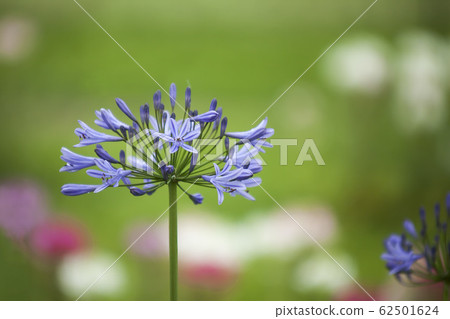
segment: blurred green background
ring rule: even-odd
[[[288,165],[280,165],[280,147],[268,150],[264,157],[268,164],[260,175],[265,189],[287,210],[307,217],[313,236],[327,238],[323,245],[337,259],[348,264],[356,278],[376,299],[404,299],[425,298],[420,292],[402,289],[388,275],[380,258],[384,236],[400,231],[402,220],[407,217],[416,220],[420,205],[429,209],[450,190],[449,68],[450,54],[449,21],[450,3],[446,1],[380,1],[266,113],[278,139],[298,139],[298,146],[289,146]],[[33,181],[47,197],[48,210],[54,217],[82,225],[87,257],[101,254],[105,267],[79,261],[72,272],[68,260],[42,258],[25,248],[27,241],[15,242],[4,232],[0,232],[0,300],[75,299],[83,289],[70,286],[71,272],[100,274],[128,245],[126,232],[134,224],[150,225],[167,207],[167,189],[162,189],[150,197],[133,197],[124,189],[110,189],[98,194],[71,198],[60,195],[60,186],[66,183],[91,183],[91,178],[82,173],[57,173],[63,162],[59,159],[61,146],[70,147],[78,141],[73,132],[79,119],[93,125],[95,110],[105,106],[119,114],[113,98],[120,97],[137,113],[140,105],[151,100],[158,87],[73,1],[42,1],[2,0],[0,4],[0,71],[1,139],[0,176],[4,188],[17,179]],[[372,2],[354,0],[284,1],[263,0],[257,1],[79,1],[82,5],[166,90],[173,81],[181,93],[188,84],[192,88],[192,103],[200,110],[206,110],[215,96],[229,118],[229,131],[245,130]],[[242,253],[233,255],[237,262],[221,264],[220,243],[216,260],[192,258],[181,283],[180,300],[299,300],[368,298],[332,262],[321,274],[320,265],[329,262],[325,254],[307,239],[294,235],[265,252],[262,244],[254,243],[263,252],[241,259]],[[255,202],[227,196],[222,206],[217,206],[216,191],[204,191],[205,202],[195,208],[188,198],[180,199],[179,212],[187,217],[200,213],[233,230],[214,240],[197,233],[191,251],[210,242],[228,241],[238,229],[243,243],[227,244],[233,250],[258,237],[246,226],[253,219],[285,218],[279,225],[288,225],[293,223],[261,189],[254,189]],[[83,299],[164,300],[168,298],[168,262],[165,256],[144,257],[129,252],[118,262],[117,279],[106,276],[98,284],[104,288],[85,295]],[[320,167],[315,161],[294,165],[304,139],[313,138],[326,164]],[[283,226],[266,233],[268,245],[284,233]],[[328,273],[332,269],[332,276],[316,283],[307,280]],[[327,237],[321,223],[331,224],[333,234]],[[85,155],[92,155],[92,148],[78,150]],[[285,245],[294,248],[277,254]],[[315,219],[316,210],[327,212]]]

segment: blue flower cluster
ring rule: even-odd
[[[97,118],[95,124],[111,133],[104,133],[93,129],[84,122],[79,121],[80,127],[74,130],[80,142],[73,147],[80,147],[95,145],[95,157],[79,155],[63,147],[61,159],[67,163],[59,171],[64,172],[74,172],[88,168],[86,172],[89,176],[100,179],[101,184],[67,184],[62,187],[62,193],[69,196],[75,196],[93,192],[97,193],[109,187],[127,187],[134,196],[151,195],[159,188],[169,183],[176,183],[196,205],[202,203],[204,197],[200,194],[188,194],[180,183],[197,184],[195,185],[217,189],[219,205],[224,201],[224,192],[233,196],[240,195],[251,200],[255,200],[249,193],[249,188],[257,186],[261,183],[261,179],[253,176],[262,170],[262,163],[258,156],[265,152],[264,148],[273,146],[266,140],[274,134],[274,129],[266,128],[267,118],[254,128],[241,132],[227,132],[228,119],[222,113],[222,108],[217,107],[217,100],[213,99],[208,111],[201,114],[191,108],[191,90],[188,86],[185,92],[185,107],[176,102],[177,91],[175,84],[171,84],[169,91],[171,110],[167,110],[162,102],[161,93],[159,89],[153,96],[154,115],[150,115],[150,106],[146,104],[140,107],[140,120],[136,117],[123,100],[116,98],[116,105],[128,119],[126,122],[120,120],[108,109],[103,108],[95,112]],[[118,159],[112,156],[103,148],[102,143],[122,142],[125,148],[120,151]],[[184,110],[181,118],[177,118],[174,106],[178,106]]]
[[[404,234],[392,234],[384,242],[386,252],[382,254],[381,258],[386,261],[386,266],[391,274],[395,276],[400,282],[408,284],[420,285],[441,282],[450,283],[450,241],[448,228],[448,224],[450,220],[450,192],[446,198],[446,213],[442,215],[440,205],[436,204],[434,210],[434,221],[430,228],[427,222],[426,212],[422,207],[420,210],[420,232],[417,232],[415,225],[411,220],[405,220],[403,224],[404,230]]]

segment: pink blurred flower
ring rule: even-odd
[[[140,257],[145,258],[156,258],[163,257],[168,255],[168,238],[167,225],[163,222],[156,224],[149,228],[152,222],[142,223],[138,223],[130,227],[125,234],[125,241],[127,246],[131,245],[131,252]]]
[[[181,265],[181,278],[186,284],[197,287],[217,290],[225,288],[232,284],[237,275],[236,270],[218,263],[200,263],[198,264],[189,264]]]
[[[0,226],[9,237],[20,240],[29,234],[31,230],[42,222],[47,214],[47,209],[45,197],[39,186],[30,181],[13,179],[4,181],[0,185]]]
[[[31,246],[35,253],[41,256],[51,258],[60,258],[64,256],[78,251],[85,247],[86,243],[86,237],[84,231],[77,223],[65,220],[64,221],[58,220],[49,220],[36,228],[33,232],[30,239]]]
[[[358,287],[352,287],[341,291],[340,290],[336,296],[335,300],[340,301],[372,301],[372,300],[363,290]],[[374,290],[369,288],[369,292],[375,300],[386,300],[386,297],[381,295],[378,288],[374,292]]]

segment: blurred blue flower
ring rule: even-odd
[[[414,223],[408,219],[404,221],[403,226],[406,233],[402,235],[394,234],[388,237],[384,243],[386,251],[381,257],[385,262],[390,274],[395,275],[400,282],[409,285],[426,285],[440,282],[449,283],[450,275],[450,237],[448,233],[448,223],[450,219],[450,192],[446,198],[446,207],[447,213],[441,216],[440,204],[435,204],[433,228],[428,226],[425,209],[421,208],[419,213],[421,225],[420,233],[417,232]]]
[[[411,249],[410,244],[405,241],[404,237],[397,235],[392,235],[386,239],[384,244],[385,244],[386,253],[382,254],[381,258],[387,262],[386,265],[390,272],[390,274],[396,274],[400,272],[408,272],[415,261],[423,257],[423,256],[418,254],[414,254]]]

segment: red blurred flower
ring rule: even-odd
[[[86,241],[84,232],[80,226],[73,222],[65,221],[50,220],[35,229],[31,236],[30,241],[32,249],[39,255],[51,258],[59,258],[78,251],[85,247]]]
[[[222,289],[230,285],[234,280],[237,274],[235,270],[225,266],[215,263],[210,263],[206,262],[204,263],[184,265],[181,268],[181,278],[186,284],[202,288],[215,289]]]

